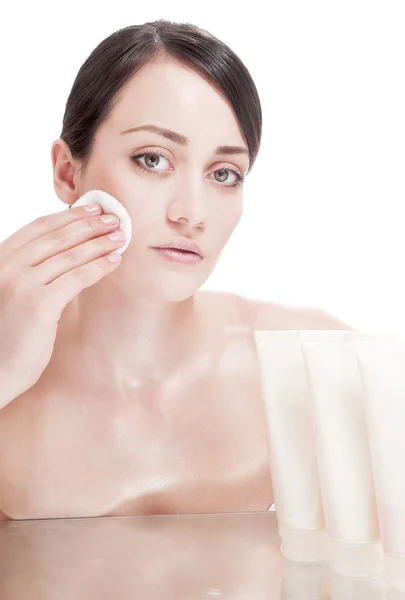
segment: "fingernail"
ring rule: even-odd
[[[125,236],[123,232],[120,230],[108,235],[109,238],[115,241],[121,241],[125,240]]]
[[[114,263],[116,262],[120,262],[121,260],[121,255],[116,253],[112,253],[108,255],[107,254],[106,259],[109,261]]]
[[[101,205],[94,203],[90,204],[89,204],[84,207],[85,210],[91,213],[101,213],[102,210]]]

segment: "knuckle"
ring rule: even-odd
[[[83,284],[85,281],[86,271],[84,267],[78,267],[78,268],[72,271],[72,276],[73,276],[75,280],[79,282],[79,285]]]
[[[17,289],[21,285],[21,281],[25,281],[23,280],[26,279],[19,274],[15,272],[15,268],[13,266],[9,261],[5,263],[0,265],[0,280],[2,288],[11,289]]]
[[[76,249],[71,248],[66,250],[61,253],[62,259],[69,264],[73,265],[77,264],[78,260],[78,254]]]
[[[111,242],[107,236],[101,236],[94,239],[95,246],[96,245],[100,250],[105,249],[105,248],[108,244],[109,240]]]
[[[25,301],[25,305],[28,310],[30,315],[34,317],[38,317],[42,314],[44,310],[43,301],[42,302],[40,296],[35,290],[30,290],[30,293],[26,296]]]
[[[20,276],[9,282],[8,289],[11,296],[18,305],[23,305],[28,314],[35,316],[38,312],[39,308],[39,297],[37,292],[29,278],[25,275],[20,275]]]
[[[60,244],[60,243],[63,238],[63,233],[61,233],[61,230],[55,230],[48,233],[48,238],[52,243],[56,245]]]
[[[15,278],[11,284],[13,288],[19,296],[26,296],[30,299],[32,295],[32,291],[30,283],[28,277],[24,275],[20,275],[20,276]]]
[[[2,285],[7,283],[13,279],[13,274],[12,272],[13,268],[10,262],[6,260],[6,262],[0,265],[0,280],[2,283]]]
[[[15,296],[16,292],[16,286],[15,282],[12,278],[6,277],[3,276],[3,273],[0,273],[0,295],[2,299],[8,298],[12,298]]]
[[[0,272],[0,278],[1,296],[9,302],[15,307],[23,307],[25,312],[35,318],[40,315],[43,309],[40,288],[34,284],[29,274],[24,272],[17,274],[9,272],[6,275],[2,264]]]
[[[43,215],[34,220],[34,224],[38,226],[41,230],[43,229],[47,229],[51,226],[52,222],[52,218],[51,215]]]
[[[101,225],[101,223],[98,218],[91,218],[91,217],[85,219],[86,227],[92,230],[98,231],[100,229]]]

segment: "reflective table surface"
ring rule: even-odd
[[[275,512],[212,515],[148,516],[0,522],[0,600],[9,600],[202,600],[277,600],[281,598],[285,600],[351,600],[397,598],[386,593],[381,582],[350,580],[329,572],[326,564],[303,564],[290,562],[282,557]]]

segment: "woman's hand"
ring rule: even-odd
[[[103,215],[101,206],[96,212],[89,212],[90,205],[66,210],[39,218],[20,229],[0,244],[0,409],[35,384],[49,363],[54,347],[58,322],[66,305],[84,289],[96,283],[116,269],[120,262],[120,255],[111,253],[124,245],[125,240],[114,240],[107,237],[119,227],[119,219],[114,223],[104,223],[102,218],[114,215]],[[111,257],[119,259],[110,263]]]

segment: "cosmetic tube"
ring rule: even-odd
[[[316,446],[327,535],[331,541],[331,567],[333,571],[350,577],[366,577],[382,571],[383,565],[370,452],[364,403],[364,390],[357,362],[357,357],[346,331],[309,331],[299,332],[312,395],[316,433]]]
[[[261,374],[262,394],[264,404],[269,450],[269,457],[279,534],[282,539],[281,552],[289,560],[302,562],[323,561],[328,559],[328,547],[325,529],[314,440],[314,428],[308,381],[297,331],[277,331],[255,330],[254,334]]]
[[[365,390],[365,405],[369,436],[378,514],[388,587],[405,594],[405,342],[402,336],[394,340],[384,340],[357,341],[355,336],[351,336],[357,356],[360,371]]]

